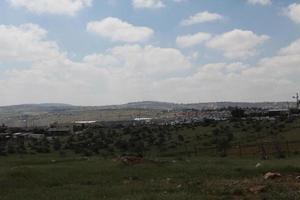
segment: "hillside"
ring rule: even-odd
[[[166,117],[171,116],[175,111],[186,109],[195,109],[199,110],[208,109],[219,109],[229,107],[256,108],[262,108],[266,109],[275,108],[285,108],[293,106],[293,103],[281,102],[259,102],[255,103],[239,102],[216,102],[204,103],[184,104],[150,101],[144,101],[142,102],[136,102],[119,105],[99,106],[77,106],[65,104],[53,104],[49,103],[45,104],[28,104],[8,106],[4,106],[0,107],[0,122],[12,126],[27,126],[25,125],[46,126],[56,121],[63,122],[70,122],[78,120],[91,120],[104,121],[127,120],[142,116],[145,117]]]
[[[35,104],[27,104],[7,106],[0,106],[0,113],[21,113],[23,114],[27,112],[54,112],[73,111],[88,110],[111,109],[148,109],[165,110],[188,109],[217,109],[229,107],[254,108],[267,108],[265,109],[274,108],[287,108],[295,105],[293,102],[214,102],[200,103],[184,104],[164,102],[150,101],[144,101],[140,102],[133,102],[125,104],[116,105],[98,106],[77,106],[66,104],[53,103]]]

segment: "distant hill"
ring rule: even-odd
[[[133,102],[125,104],[119,105],[105,106],[99,107],[97,108],[115,109],[147,109],[164,110],[169,110],[181,108],[184,108],[184,106],[180,106],[180,104],[171,103],[165,102],[147,101],[143,101],[141,102]]]
[[[196,109],[200,110],[205,109],[218,109],[230,107],[252,108],[277,109],[276,108],[280,109],[281,108],[287,108],[295,105],[294,103],[290,102],[254,102],[256,103],[248,102],[214,102],[202,103],[184,104],[172,103],[164,102],[148,101],[145,101],[141,102],[134,102],[121,105],[109,106],[105,106],[101,108],[116,109],[155,109],[168,110],[189,109]],[[97,107],[100,108],[102,107]]]
[[[47,103],[43,104],[25,104],[19,105],[5,106],[1,106],[0,109],[0,113],[33,113],[38,112],[36,113],[45,112],[57,112],[62,111],[71,110],[75,107],[74,106],[66,104],[52,103]]]
[[[275,109],[279,109],[291,107],[295,105],[294,103],[280,102],[259,102],[255,103],[239,102],[218,102],[204,103],[184,104],[150,101],[144,101],[142,102],[136,102],[119,105],[101,106],[76,106],[65,104],[61,104],[57,103],[53,104],[49,103],[43,104],[30,104],[7,106],[0,107],[0,124],[3,123],[10,126],[46,126],[54,122],[72,122],[82,120],[112,121],[119,120],[129,120],[138,117],[150,117],[154,118],[157,117],[161,118],[172,117],[176,111],[186,109],[195,109],[199,110],[208,109],[218,109],[230,107],[253,108]]]
[[[249,102],[213,102],[203,103],[183,104],[163,102],[151,101],[144,101],[140,102],[133,102],[125,104],[118,105],[98,106],[77,106],[66,104],[53,103],[35,104],[27,104],[7,106],[0,106],[0,113],[23,113],[46,112],[56,112],[73,111],[77,111],[109,109],[134,109],[167,110],[193,109],[203,110],[201,109],[218,109],[230,107],[253,108],[278,109],[291,107],[295,105],[294,103],[290,102],[257,102],[253,103]]]

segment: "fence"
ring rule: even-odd
[[[228,151],[228,155],[236,155],[241,157],[244,156],[250,156],[259,157],[267,159],[269,157],[287,157],[296,154],[298,154],[300,149],[300,141],[275,141],[271,142],[259,142],[255,144],[249,145],[243,145],[239,144],[234,146],[230,149]]]
[[[226,150],[227,155],[229,156],[248,157],[252,157],[266,159],[273,157],[288,157],[294,155],[300,154],[300,141],[273,141],[271,142],[258,142],[254,144],[247,145],[243,144],[235,144]],[[180,155],[188,155],[193,155],[198,156],[203,155],[207,156],[212,155],[220,155],[216,147],[200,147],[202,148],[195,147],[191,147],[183,151],[179,152],[165,153],[165,156]]]

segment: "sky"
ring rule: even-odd
[[[0,4],[0,105],[8,105],[34,103],[65,103],[77,105],[107,105],[141,101],[158,101],[184,103],[227,101],[289,101],[296,92],[300,91],[300,0],[126,0],[2,0]]]

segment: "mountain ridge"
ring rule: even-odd
[[[78,110],[85,110],[118,109],[146,109],[165,110],[188,109],[217,109],[229,107],[254,108],[263,108],[267,109],[276,108],[286,108],[294,106],[295,102],[271,102],[273,101],[265,102],[236,102],[226,101],[214,102],[192,103],[178,103],[155,101],[140,101],[136,102],[131,102],[123,104],[110,105],[98,106],[82,106],[60,103],[52,103],[30,104],[24,104],[4,106],[0,106],[0,113],[4,111],[20,111],[18,112],[43,111],[47,112]]]

